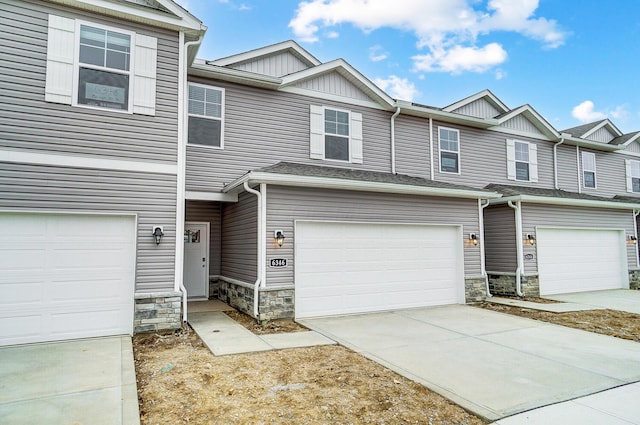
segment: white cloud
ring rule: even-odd
[[[350,24],[366,33],[385,27],[413,33],[416,38],[416,48],[429,50],[426,54],[416,56],[416,68],[445,71],[449,69],[482,72],[506,60],[506,51],[496,43],[490,43],[483,47],[477,47],[476,41],[479,34],[488,34],[495,31],[507,31],[540,41],[546,48],[554,48],[563,44],[567,34],[561,29],[556,21],[535,16],[539,0],[491,0],[483,7],[484,2],[473,0],[396,0],[392,2],[385,0],[309,0],[300,2],[294,16],[289,25],[298,39],[304,42],[317,42],[319,29],[344,24]],[[492,57],[487,59],[477,53],[491,53]],[[469,58],[461,58],[460,54],[469,54]],[[449,61],[459,62],[459,66]]]
[[[606,114],[602,112],[596,111],[594,109],[595,106],[593,102],[589,100],[587,100],[572,108],[572,116],[580,121],[585,123],[603,119],[606,118]]]
[[[240,6],[238,6],[238,9],[241,11],[247,11],[252,10],[252,7],[245,4],[240,4]]]
[[[387,59],[388,55],[388,52],[384,51],[383,47],[379,45],[376,45],[369,48],[369,59],[374,62],[378,62]]]
[[[507,77],[508,73],[505,71],[501,69],[497,69],[495,72],[495,76],[496,80],[501,80]]]
[[[339,33],[336,31],[328,31],[325,36],[328,38],[333,39],[339,38]]]
[[[374,79],[374,83],[384,91],[388,93],[391,97],[402,100],[410,101],[414,99],[419,93],[414,84],[406,78],[401,78],[392,74],[387,79],[378,78]]]
[[[442,49],[433,49],[431,54],[413,56],[415,70],[428,72],[439,71],[448,72],[458,74],[467,71],[482,73],[497,65],[503,63],[507,57],[507,52],[498,43],[491,43],[481,48],[456,46],[448,50]]]

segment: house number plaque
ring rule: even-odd
[[[287,265],[287,260],[283,258],[275,258],[270,260],[270,267],[286,267]]]

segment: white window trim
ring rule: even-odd
[[[636,160],[631,160],[625,159],[626,172],[627,186],[627,192],[632,193],[640,193],[640,192],[634,192],[633,189],[633,178],[640,178],[640,175],[636,176],[633,175],[633,164],[640,164],[640,161]]]
[[[188,117],[192,116],[200,118],[215,120],[219,120],[221,123],[220,146],[204,145],[201,144],[187,143],[190,147],[196,146],[199,148],[211,149],[220,150],[224,150],[224,143],[225,117],[226,109],[225,105],[226,93],[224,88],[211,85],[204,84],[198,83],[188,82],[188,86],[194,86],[218,90],[221,92],[221,117],[219,118],[194,114],[188,112],[189,92],[187,88],[187,113]],[[187,130],[188,128],[188,121],[187,123]],[[188,140],[188,134],[187,136],[187,142]]]
[[[597,174],[597,170],[596,157],[595,153],[591,152],[585,152],[583,151],[581,156],[582,162],[582,185],[584,189],[591,190],[596,190],[598,181]],[[586,186],[585,172],[592,172],[594,175],[594,187],[590,187]],[[585,167],[585,156],[592,156],[593,160],[593,164],[594,166],[592,170]]]
[[[438,164],[440,173],[448,174],[461,175],[461,165],[460,132],[458,129],[440,126],[438,128]],[[453,151],[446,149],[441,149],[440,129],[456,132],[457,134],[458,151]],[[447,171],[442,170],[442,163],[441,152],[449,152],[457,154],[457,172]]]
[[[534,183],[539,181],[538,171],[537,148],[537,144],[525,141],[514,139],[507,139],[507,178],[510,180],[522,182],[532,182]],[[515,144],[517,143],[526,144],[528,147],[529,161],[525,163],[529,164],[529,180],[523,180],[517,179],[516,163],[519,162],[524,163],[524,161],[516,161],[515,156]]]
[[[134,86],[135,52],[136,33],[116,27],[75,19],[75,48],[73,78],[73,85],[72,106],[110,112],[133,114],[134,92]],[[80,54],[80,33],[81,25],[84,25],[109,31],[130,35],[129,71],[125,72],[118,70],[92,65],[82,64],[82,67],[98,70],[116,73],[129,76],[128,99],[128,110],[123,110],[100,107],[78,103],[79,78],[80,64],[79,58]]]
[[[324,141],[323,148],[323,159],[327,161],[343,163],[352,163],[353,152],[352,151],[352,135],[353,131],[352,122],[352,111],[344,109],[327,106],[323,106],[322,109],[323,131],[323,137]],[[347,137],[348,141],[349,155],[349,159],[347,160],[332,159],[326,157],[326,137],[327,135],[339,137],[346,137],[343,135],[328,133],[325,130],[325,114],[326,110],[330,110],[334,111],[347,113],[349,117],[349,134]]]

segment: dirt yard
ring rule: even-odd
[[[241,355],[213,356],[190,328],[166,335],[150,334],[136,335],[133,340],[141,418],[141,424],[252,424],[433,424],[478,425],[487,423],[440,396],[339,345],[274,351]]]
[[[547,312],[512,306],[508,306],[489,302],[485,302],[477,305],[477,306],[495,311],[547,322],[620,338],[640,342],[640,315],[612,310],[595,310],[574,312],[560,313]],[[540,302],[547,301],[542,299],[529,299],[529,301]]]

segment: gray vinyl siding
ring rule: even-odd
[[[605,127],[599,129],[592,134],[587,137],[587,139],[599,142],[607,143],[609,142],[617,136],[615,136]]]
[[[463,106],[457,109],[453,112],[464,115],[476,117],[481,118],[492,118],[502,113],[503,112],[498,110],[485,99],[479,99],[471,103]]]
[[[303,81],[295,85],[296,87],[349,98],[361,100],[370,101],[371,99],[357,87],[337,72],[332,72],[315,78]]]
[[[530,133],[539,135],[542,134],[538,128],[522,115],[518,115],[513,118],[503,123],[502,127],[518,131]]]
[[[238,203],[223,204],[222,211],[222,237],[221,260],[221,275],[250,284],[255,283],[257,276],[257,205],[256,196],[248,193],[240,193]]]
[[[224,149],[217,149],[205,146],[187,145],[186,191],[218,192],[223,186],[251,170],[286,161],[327,166],[390,172],[390,113],[384,111],[308,97],[302,95],[241,86],[213,80],[190,78],[194,82],[225,88],[225,120]],[[358,164],[310,159],[310,105],[323,105],[363,113],[363,144],[364,164]]]
[[[221,223],[221,204],[216,202],[187,200],[186,202],[185,221],[190,222],[207,222],[210,224],[209,251],[209,275],[215,276],[220,275],[220,271],[222,230]]]
[[[558,188],[567,191],[578,192],[578,167],[576,150],[576,146],[560,145],[557,147],[558,181]],[[582,184],[582,180],[580,180],[580,184]]]
[[[280,77],[307,69],[308,67],[304,62],[292,54],[287,52],[275,55],[268,56],[251,61],[232,65],[232,68],[249,72],[276,77]]]
[[[149,27],[131,24],[82,11],[39,1],[0,0],[0,93],[0,148],[27,149],[31,152],[98,156],[121,159],[141,159],[167,163],[176,163],[177,152],[178,33],[169,31],[154,30]],[[99,110],[45,102],[44,97],[47,47],[48,14],[81,19],[141,33],[158,38],[156,117]]]
[[[517,258],[515,236],[516,232],[515,217],[515,210],[505,205],[498,205],[485,208],[484,213],[485,266],[488,273],[495,272],[500,272],[515,273],[517,266]]]
[[[267,266],[271,258],[286,258],[288,265],[284,268],[267,268],[267,286],[291,286],[294,281],[294,273],[295,261],[294,257],[295,235],[294,228],[296,220],[319,220],[382,223],[441,224],[463,225],[463,237],[467,238],[469,233],[479,233],[477,201],[449,198],[421,197],[389,194],[275,186],[269,185],[267,189]],[[464,244],[464,252],[465,276],[480,276],[480,247],[468,244]],[[283,247],[277,247],[273,242],[274,230],[283,230],[286,237]]]
[[[434,121],[433,130],[435,180],[481,188],[490,183],[548,188],[554,188],[553,175],[553,169],[552,142],[511,135],[506,133],[459,126]],[[537,145],[537,152],[539,181],[535,183],[516,180],[508,180],[507,175],[506,139],[514,139],[532,143]],[[439,161],[438,130],[440,126],[460,130],[460,174],[440,172],[438,161]]]
[[[175,229],[176,217],[175,194],[176,180],[175,176],[130,172],[68,168],[58,167],[0,163],[0,209],[14,211],[107,213],[112,212],[137,214],[136,292],[172,291],[174,287]],[[161,243],[157,247],[151,235],[153,225],[162,225],[165,233]],[[98,245],[102,236],[99,229],[96,229],[95,239]]]
[[[404,174],[426,178],[430,178],[430,156],[429,123],[428,119],[399,115],[395,121],[395,140],[396,162],[396,172],[400,174]]]
[[[522,204],[522,212],[523,234],[530,233],[535,234],[536,226],[545,227],[590,228],[624,229],[626,235],[634,235],[634,220],[632,210],[619,210],[554,206],[538,204]],[[636,259],[636,245],[627,245],[627,258],[629,268],[637,268]],[[525,274],[538,274],[537,260],[525,261]],[[533,254],[535,259],[537,245],[524,244],[524,255]]]
[[[610,153],[591,151],[596,153],[596,189],[587,189],[583,188],[583,193],[599,196],[608,197],[612,197],[616,195],[633,196],[633,194],[626,192],[626,170],[625,159],[640,160],[640,158],[632,157],[614,153]],[[581,154],[580,156],[580,162],[582,162]],[[582,173],[580,176],[582,182]]]

